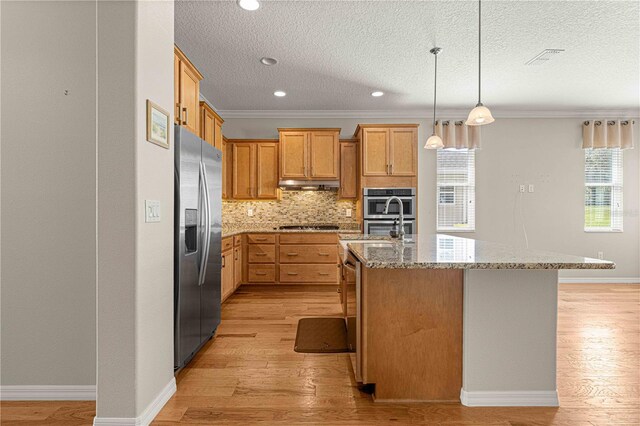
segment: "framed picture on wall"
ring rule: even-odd
[[[169,149],[170,145],[170,117],[168,112],[161,108],[156,104],[149,100],[147,100],[147,134],[146,139],[150,142],[165,148]]]

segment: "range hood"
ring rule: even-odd
[[[337,190],[339,187],[339,180],[279,180],[279,187],[283,190],[308,190],[312,191],[323,190]]]

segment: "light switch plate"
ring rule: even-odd
[[[352,217],[352,209],[348,208],[346,210],[346,217]]]
[[[250,218],[251,217],[254,215],[254,210],[252,208],[248,208],[247,210],[247,214]]]
[[[160,222],[161,218],[160,211],[160,201],[156,200],[145,200],[145,223],[151,223]]]

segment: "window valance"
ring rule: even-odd
[[[467,126],[463,120],[438,120],[435,124],[435,132],[443,140],[443,149],[451,148],[462,149],[476,149],[480,148],[480,144],[481,126]]]
[[[593,149],[608,148],[632,149],[634,147],[633,132],[633,127],[634,121],[629,119],[621,120],[592,120],[583,122],[583,141],[582,148],[586,149],[595,148]]]

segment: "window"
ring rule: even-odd
[[[623,174],[622,170],[623,158],[621,149],[585,149],[585,196],[584,200],[585,214],[584,231],[619,232],[623,231]]]
[[[437,197],[438,201],[437,220],[437,231],[475,231],[475,151],[464,149],[439,149],[437,153]]]
[[[455,194],[454,187],[452,186],[441,186],[439,192],[439,204],[454,204],[455,202]]]

